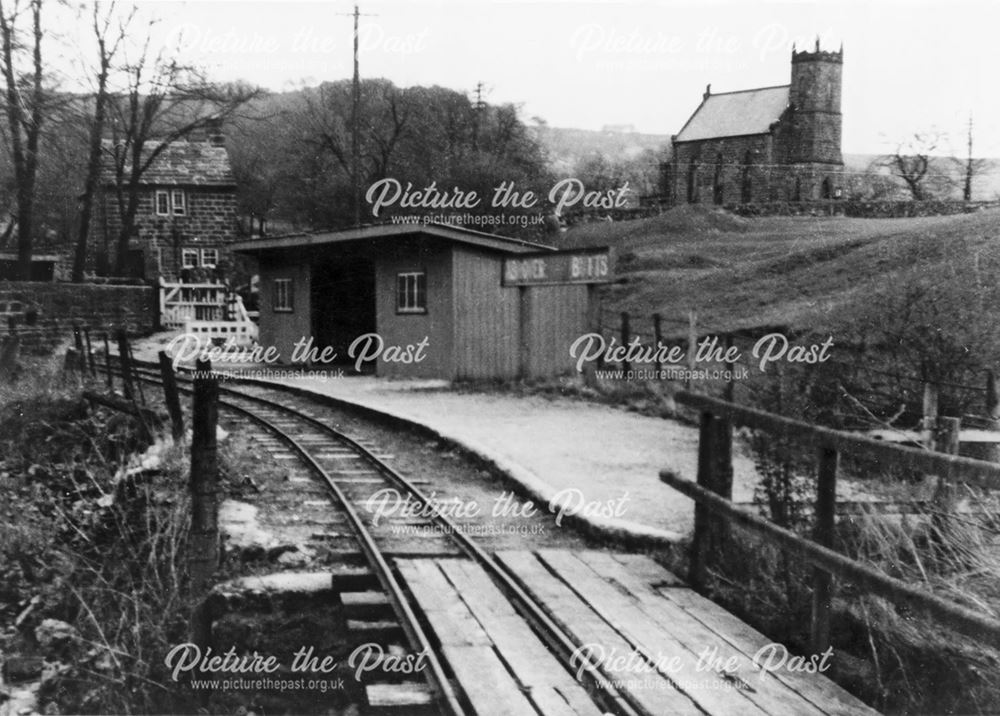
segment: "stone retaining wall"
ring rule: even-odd
[[[15,331],[21,338],[22,349],[35,353],[47,352],[71,335],[74,324],[90,329],[92,334],[124,327],[131,335],[148,334],[155,329],[158,303],[155,289],[149,286],[81,284],[49,282],[16,282],[0,281],[0,337]]]

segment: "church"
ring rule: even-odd
[[[701,103],[672,141],[672,157],[663,167],[663,192],[670,204],[697,203],[725,205],[786,201],[790,202],[840,199],[843,167],[841,148],[841,89],[843,48],[835,52],[821,50],[818,38],[814,51],[791,51],[791,84],[714,94],[708,85]]]

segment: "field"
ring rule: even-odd
[[[617,272],[620,280],[606,291],[604,309],[647,315],[658,312],[667,317],[683,317],[694,310],[700,324],[717,331],[765,325],[786,325],[792,328],[834,332],[848,325],[891,285],[923,276],[948,281],[994,281],[993,274],[983,275],[987,266],[1000,259],[1000,210],[992,209],[966,215],[904,219],[862,219],[839,217],[778,217],[747,219],[712,209],[683,206],[649,219],[615,223],[595,223],[574,227],[562,236],[562,247],[610,245],[618,251]]]

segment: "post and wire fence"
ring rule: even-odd
[[[696,589],[705,589],[707,577],[734,523],[813,566],[811,644],[814,653],[823,653],[830,645],[830,620],[834,578],[848,580],[867,593],[878,595],[898,606],[905,606],[963,634],[993,646],[1000,646],[1000,621],[990,613],[962,606],[834,551],[837,483],[841,456],[866,457],[945,477],[949,483],[960,483],[987,490],[1000,488],[1000,464],[876,440],[860,435],[826,428],[699,394],[683,391],[675,395],[675,400],[701,414],[697,482],[692,482],[666,470],[660,472],[660,480],[696,501],[694,534],[688,579]],[[763,431],[774,438],[795,441],[816,453],[817,485],[814,503],[816,517],[810,540],[732,503],[732,450],[733,428],[739,426]]]
[[[837,383],[846,406],[857,406],[856,412],[835,414],[839,430],[748,406],[773,381],[783,381],[780,366],[769,374],[750,370],[750,362],[744,357],[743,381],[736,381],[733,361],[724,363],[726,380],[711,380],[709,371],[701,371],[702,381],[674,380],[672,398],[678,406],[695,415],[700,429],[696,482],[666,470],[660,473],[661,481],[696,501],[687,580],[703,592],[729,543],[730,529],[734,524],[812,566],[810,644],[815,654],[829,648],[833,595],[838,581],[847,580],[861,590],[925,615],[965,635],[1000,647],[1000,621],[993,614],[957,604],[836,551],[838,484],[844,461],[875,460],[879,465],[937,477],[931,522],[938,535],[946,534],[953,512],[956,486],[985,491],[1000,490],[1000,464],[995,463],[997,448],[983,450],[978,459],[958,456],[963,424],[1000,430],[1000,395],[992,372],[978,386],[966,381],[931,380],[858,360],[831,359],[835,376],[855,376],[858,385],[878,386],[875,397],[884,401],[883,408],[866,409],[842,382]],[[739,426],[798,447],[799,453],[811,453],[816,487],[810,505],[813,517],[809,536],[801,535],[733,502],[733,432]],[[783,326],[711,333],[700,328],[695,317],[646,316],[603,310],[599,330],[605,340],[657,348],[668,342],[679,347],[673,358],[693,370],[698,346],[712,339],[723,351],[738,345],[747,357],[749,344],[775,332],[788,333]],[[951,409],[983,401],[985,415],[942,416],[941,391],[949,392]],[[635,367],[624,359],[618,367],[624,377]],[[670,381],[670,371],[661,371],[660,378]]]

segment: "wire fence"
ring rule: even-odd
[[[940,411],[961,418],[967,427],[990,428],[996,423],[990,413],[994,398],[988,370],[956,367],[949,379],[911,372],[891,365],[891,359],[863,346],[831,342],[825,351],[816,336],[781,324],[719,331],[699,322],[694,314],[687,317],[615,311],[602,306],[598,329],[606,347],[596,362],[603,378],[615,380],[670,383],[769,409],[784,396],[790,403],[796,390],[810,389],[814,398],[823,388],[826,405],[809,404],[813,419],[844,429],[918,427],[927,412],[927,388],[932,385]]]

